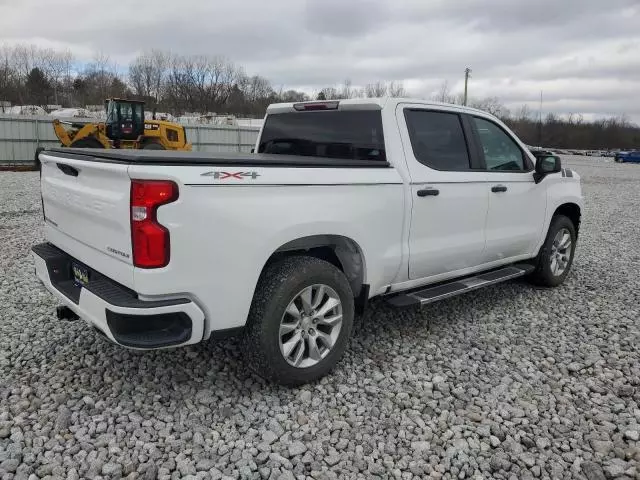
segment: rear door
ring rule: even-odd
[[[533,177],[533,164],[515,138],[500,125],[489,118],[476,116],[470,116],[470,122],[480,145],[480,152],[486,165],[488,185],[489,207],[486,224],[486,248],[484,254],[484,262],[492,262],[530,254],[539,242],[546,214],[546,182],[536,184]]]
[[[409,278],[416,279],[431,277],[478,266],[482,261],[485,244],[485,222],[488,209],[489,195],[486,182],[486,172],[478,169],[477,151],[467,141],[471,132],[465,118],[457,112],[436,109],[417,104],[400,104],[396,112],[411,180],[412,210],[409,243],[410,256],[409,265]]]
[[[47,240],[82,262],[121,283],[131,285],[133,272],[131,252],[130,208],[130,181],[127,164],[98,161],[92,157],[70,154],[52,153],[42,153],[41,185]]]

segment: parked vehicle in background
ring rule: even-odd
[[[640,163],[640,150],[636,150],[634,151],[623,151],[615,153],[615,161],[621,163]]]
[[[557,153],[550,150],[538,149],[531,150],[531,152],[537,159],[538,157],[554,155]]]
[[[339,361],[347,346],[356,313],[363,311],[369,298],[383,296],[395,307],[422,305],[520,276],[547,287],[559,286],[568,275],[574,257],[583,203],[579,175],[562,166],[558,156],[542,153],[536,158],[502,122],[481,110],[405,99],[355,99],[270,105],[254,154],[221,154],[132,150],[55,149],[41,153],[41,185],[47,242],[32,248],[38,277],[62,304],[59,317],[81,317],[115,343],[131,348],[150,349],[194,344],[225,333],[242,331],[250,366],[265,378],[294,386],[322,377]]]
[[[143,101],[111,98],[105,101],[105,109],[107,117],[105,122],[87,122],[61,121],[56,118],[53,122],[54,132],[64,147],[79,148],[176,150],[191,150],[191,144],[187,143],[185,126],[175,123],[156,119],[147,120]]]

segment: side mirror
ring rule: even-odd
[[[535,167],[534,179],[536,183],[540,183],[547,175],[561,172],[561,161],[560,157],[554,155],[538,156]]]

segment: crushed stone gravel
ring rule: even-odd
[[[553,290],[537,289],[521,281],[506,283],[417,310],[395,311],[376,301],[367,319],[358,326],[346,355],[331,376],[296,390],[269,385],[251,373],[242,360],[242,346],[237,340],[219,341],[171,351],[135,352],[110,344],[82,322],[60,322],[54,316],[55,300],[37,283],[28,249],[44,239],[37,173],[0,172],[0,472],[0,478],[20,480],[97,478],[158,479],[288,479],[381,478],[404,479],[438,478],[505,479],[640,479],[640,165],[622,164],[595,158],[566,157],[563,163],[581,174],[586,203],[574,267],[565,285]]]

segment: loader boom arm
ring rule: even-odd
[[[63,146],[68,147],[72,144],[72,139],[67,130],[61,121],[56,118],[53,122],[54,131]]]
[[[69,147],[75,142],[88,137],[92,137],[102,144],[103,148],[109,148],[109,141],[104,132],[104,124],[89,123],[81,124],[70,122],[65,122],[55,119],[53,123],[54,132],[64,147]],[[72,129],[68,130],[65,125],[70,125]]]

